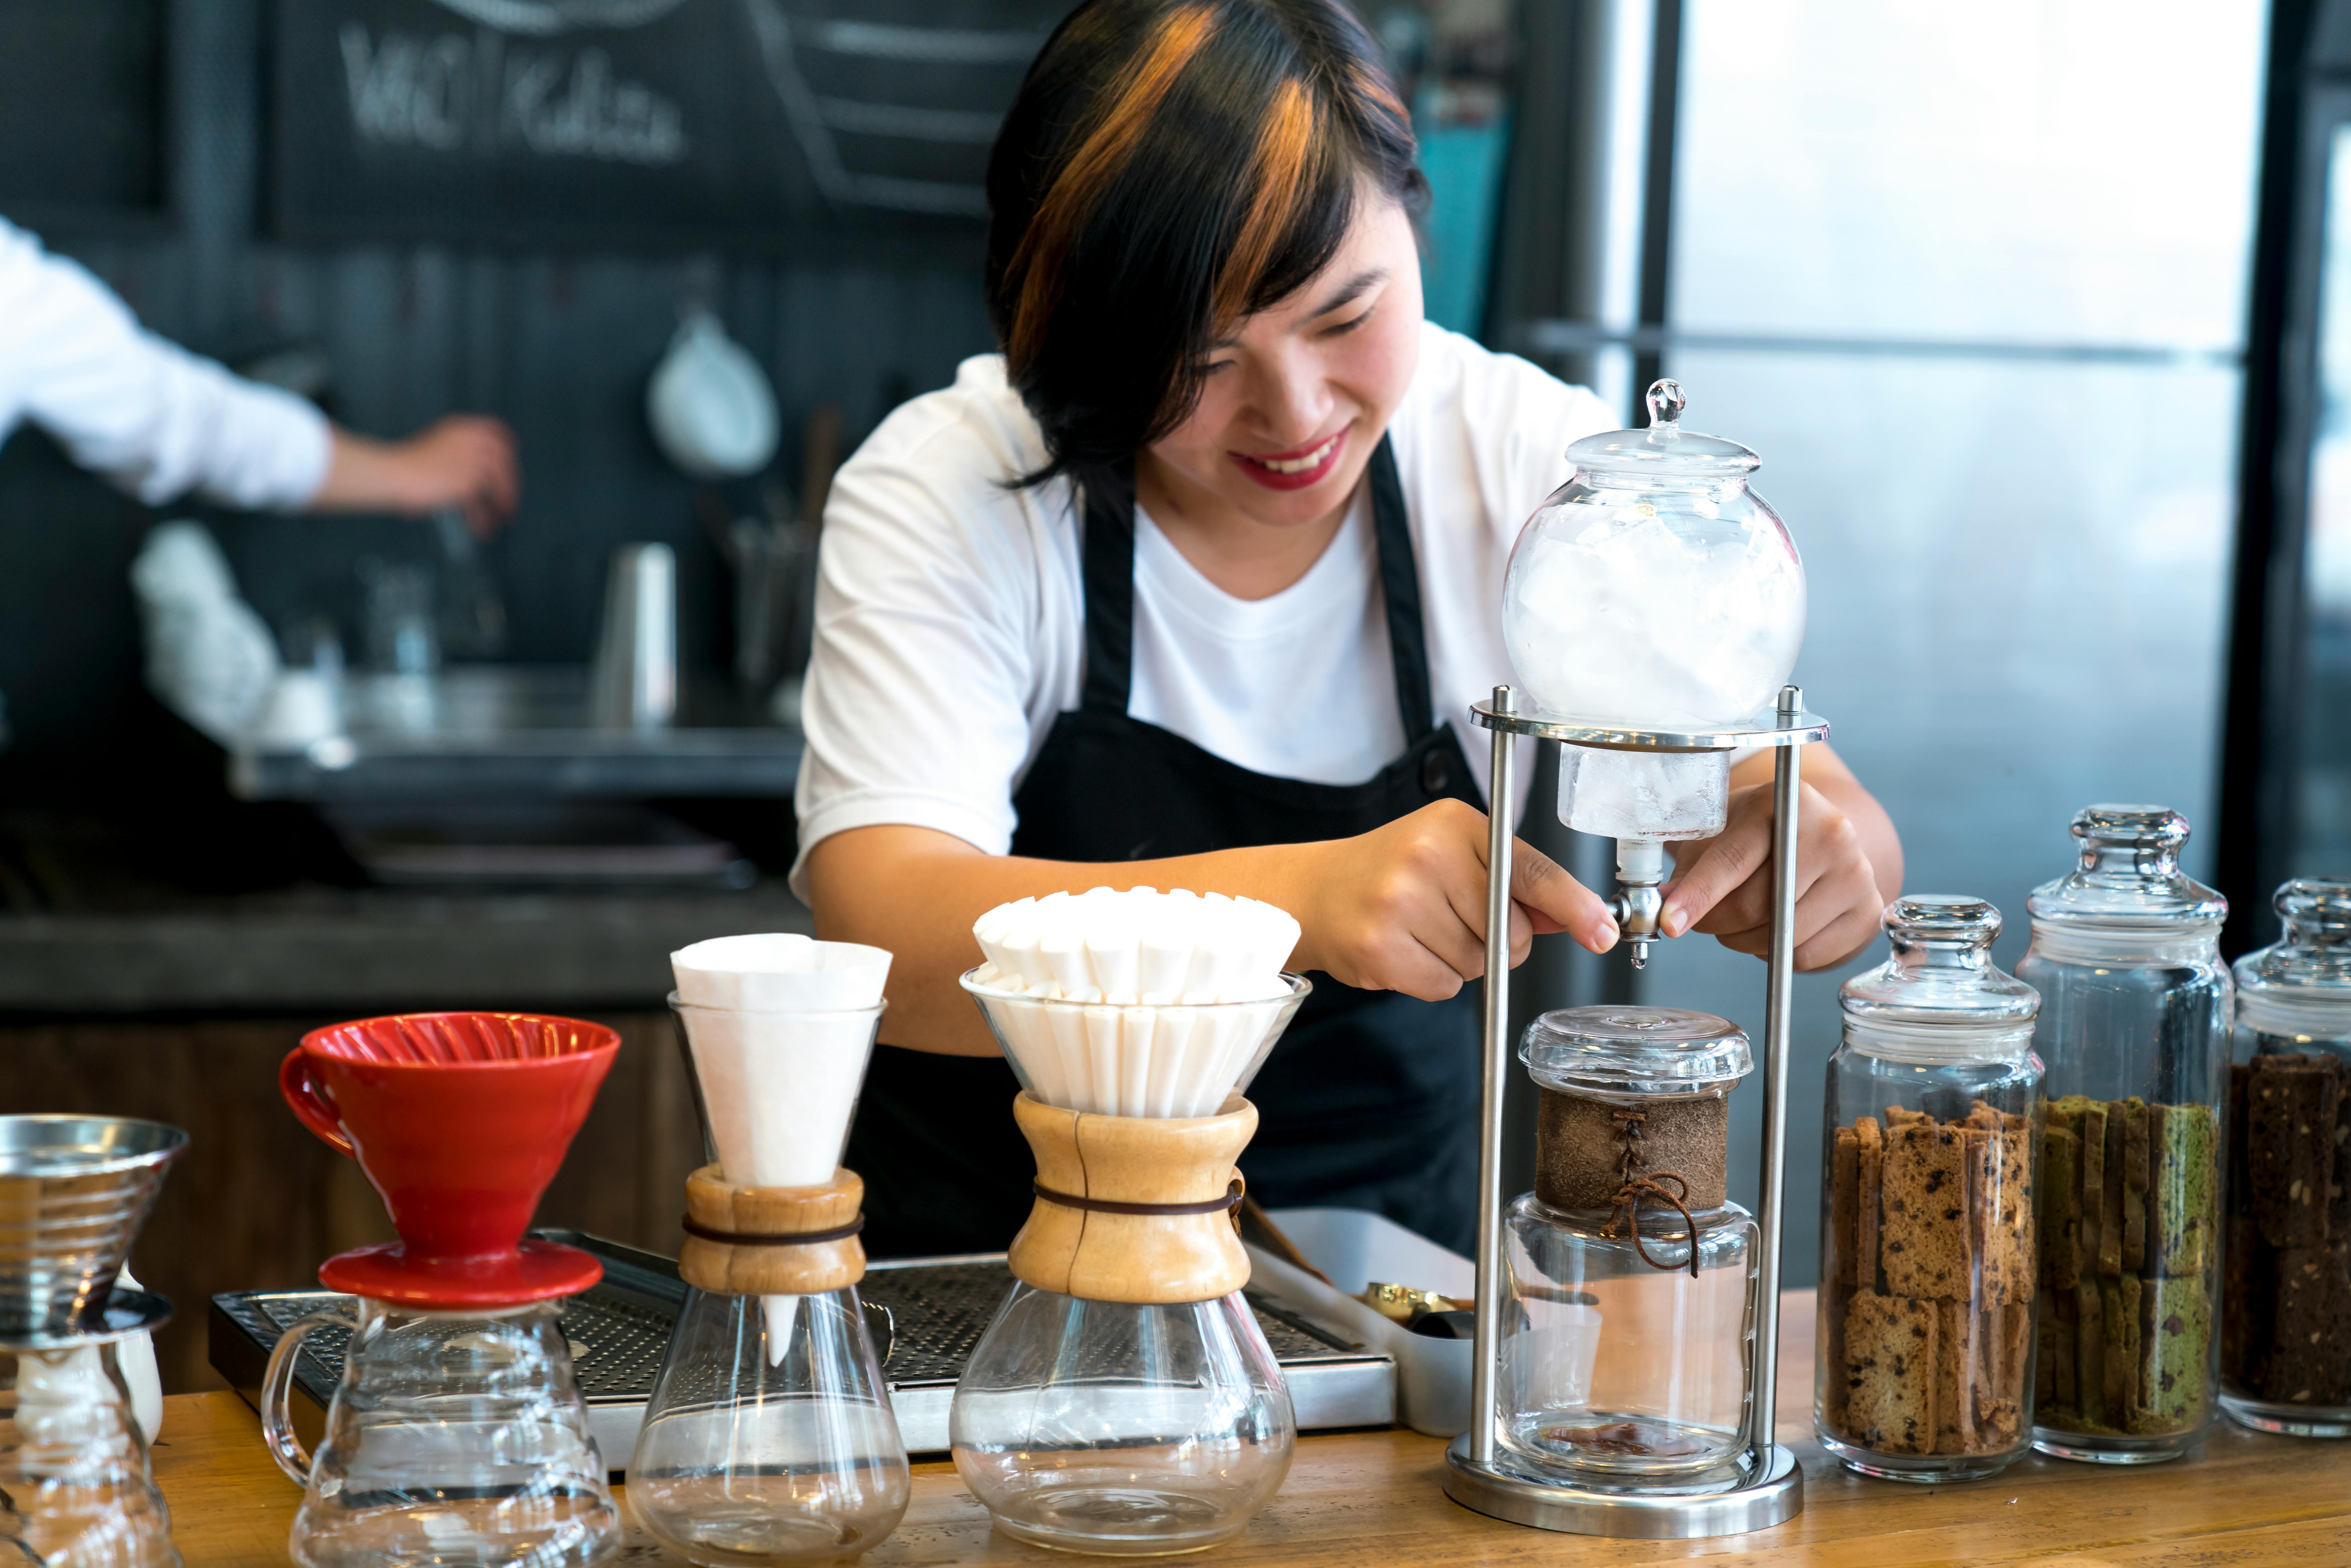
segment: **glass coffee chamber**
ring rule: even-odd
[[[1521,1473],[1591,1490],[1702,1490],[1740,1484],[1754,1460],[1747,1405],[1754,1324],[1757,1233],[1753,1218],[1726,1195],[1729,1092],[1753,1065],[1748,1038],[1724,1019],[1663,1008],[1596,1007],[1547,1012],[1528,1028],[1519,1056],[1541,1092],[1536,1186],[1505,1211],[1508,1259],[1495,1438]]]

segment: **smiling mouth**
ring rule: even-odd
[[[1345,434],[1343,427],[1320,444],[1298,455],[1279,457],[1259,456],[1242,454],[1235,454],[1245,462],[1281,475],[1298,475],[1310,473],[1328,460]]]

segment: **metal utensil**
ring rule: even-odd
[[[675,716],[677,702],[676,573],[674,552],[664,543],[626,545],[614,552],[607,580],[603,619],[595,657],[591,706],[593,721],[604,727],[653,728],[667,727]]]

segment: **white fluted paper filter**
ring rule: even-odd
[[[747,1011],[808,1012],[863,1010],[881,1003],[892,956],[887,950],[859,944],[819,941],[799,934],[778,933],[726,936],[695,943],[672,954],[673,970],[680,999],[691,1006]]]
[[[831,1181],[839,1164],[879,1020],[879,1008],[858,1012],[759,1013],[684,1005],[680,1008],[703,1104],[724,1178],[741,1186],[815,1186]]]
[[[1060,893],[998,904],[974,923],[975,936],[987,961],[977,972],[987,990],[1078,1001],[1150,1005],[1217,1003],[1279,998],[1288,991],[1281,974],[1301,934],[1298,922],[1286,912],[1262,902],[1212,893],[1098,888],[1081,894]]]
[[[1181,1118],[1216,1115],[1230,1092],[1247,1088],[1311,988],[1293,975],[1281,977],[1282,995],[1249,1001],[1217,1004],[1114,1004],[1077,1001],[996,989],[977,968],[963,977],[1022,1085],[1049,1104],[1082,1113],[1138,1117]]]

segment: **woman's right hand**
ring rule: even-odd
[[[1392,990],[1430,1000],[1446,999],[1485,971],[1489,818],[1467,803],[1446,799],[1355,838],[1293,846],[1287,867],[1288,898],[1273,896],[1301,920],[1303,934],[1289,965],[1293,970],[1317,969],[1358,988]],[[1524,961],[1533,935],[1565,931],[1595,954],[1614,946],[1619,933],[1605,903],[1521,839],[1512,852],[1510,963]]]

